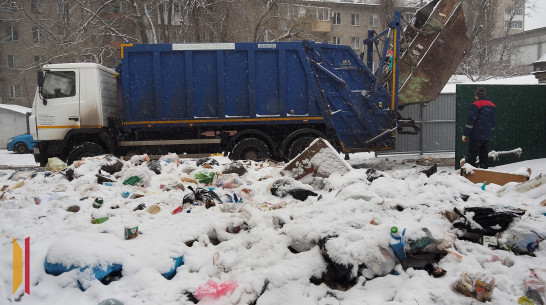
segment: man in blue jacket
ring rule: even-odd
[[[475,167],[488,168],[488,145],[492,135],[496,119],[496,107],[486,96],[486,89],[480,86],[475,92],[475,97],[476,101],[470,106],[470,112],[468,120],[463,132],[462,141],[465,142],[469,141],[468,155],[465,161]],[[476,162],[476,157],[479,157],[479,163]]]

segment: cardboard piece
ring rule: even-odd
[[[349,172],[352,168],[328,142],[322,138],[318,138],[311,143],[309,147],[289,162],[285,167],[282,172],[283,175],[290,176],[296,179],[300,179],[310,174],[324,178],[328,177],[335,172],[342,174]]]
[[[464,161],[461,161],[461,176],[466,178],[470,181],[474,183],[480,183],[487,182],[487,184],[493,183],[502,186],[510,182],[523,182],[528,181],[531,173],[531,169],[529,168],[527,169],[528,175],[506,173],[485,169],[472,168],[472,172],[468,172],[464,167]]]

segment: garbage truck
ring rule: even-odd
[[[120,156],[139,154],[159,155],[171,152],[192,156],[222,152],[233,159],[292,159],[318,137],[328,140],[338,151],[346,154],[367,151],[390,150],[395,148],[396,133],[419,131],[412,120],[401,117],[398,111],[399,93],[404,104],[429,102],[438,94],[470,46],[461,4],[455,0],[434,0],[418,12],[414,21],[403,29],[398,11],[388,29],[381,33],[370,33],[365,42],[368,46],[368,64],[348,46],[308,41],[276,42],[137,44],[127,43],[121,47],[121,64],[114,70],[92,63],[45,64],[38,73],[38,85],[29,122],[33,137],[39,141],[34,148],[34,159],[44,166],[50,157],[58,157],[70,163],[81,158],[108,153]],[[379,40],[383,41],[383,55],[390,47],[393,66],[385,64],[386,55],[382,57],[381,66],[375,73],[371,71],[370,50],[379,47]]]

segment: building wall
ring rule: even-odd
[[[27,132],[26,115],[16,112],[0,108],[0,149],[6,149],[8,139],[14,136],[16,136]]]
[[[535,29],[532,30],[510,35],[506,38],[500,38],[493,42],[497,44],[502,44],[503,39],[508,39],[510,42],[510,46],[512,50],[510,58],[510,64],[514,67],[520,67],[523,71],[524,74],[530,74],[533,70],[532,63],[540,59],[546,52],[546,27]]]

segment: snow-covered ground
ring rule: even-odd
[[[188,182],[198,171],[222,172],[230,162],[227,158],[215,157],[220,164],[208,169],[196,165],[196,160],[180,160],[180,164],[161,162],[161,175],[150,171],[145,163],[136,166],[125,160],[122,170],[110,177],[115,181],[110,186],[98,184],[96,174],[106,159],[89,160],[74,170],[76,178],[70,181],[62,174],[39,171],[32,177],[20,176],[25,183],[17,188],[18,179],[9,179],[17,169],[0,169],[0,187],[6,185],[6,192],[0,200],[0,304],[97,304],[104,299],[115,298],[126,304],[192,304],[185,294],[194,293],[209,280],[221,283],[236,283],[237,288],[218,299],[202,299],[201,304],[481,304],[477,300],[455,291],[450,287],[462,273],[484,273],[494,277],[496,285],[489,304],[517,304],[532,269],[545,277],[546,243],[541,244],[533,255],[518,255],[502,249],[495,249],[457,238],[461,233],[443,214],[456,208],[491,206],[521,208],[526,214],[515,219],[506,232],[517,230],[527,233],[532,229],[544,234],[546,230],[546,184],[523,192],[515,182],[504,186],[472,184],[451,167],[441,167],[429,177],[421,172],[430,166],[425,163],[408,162],[409,156],[374,156],[370,154],[356,154],[349,162],[355,169],[344,175],[335,173],[324,179],[307,179],[313,186],[291,181],[303,189],[315,191],[319,196],[311,196],[302,202],[290,196],[282,198],[272,195],[271,186],[281,175],[282,166],[269,163],[244,163],[248,172],[240,177],[243,184],[233,189],[217,187],[213,190],[223,199],[235,193],[244,203],[223,203],[207,209],[203,206],[185,206],[182,212],[174,215],[170,212],[181,206],[183,197],[190,192],[188,186],[205,187]],[[399,264],[386,276],[375,276],[373,270],[387,267],[392,258],[385,258],[381,249],[389,249],[391,226],[406,229],[406,252],[411,251],[410,240],[429,240],[436,250],[446,250],[434,264],[448,271],[444,276],[435,278],[417,266],[404,268]],[[349,275],[356,277],[356,284],[345,291],[309,281],[313,277],[320,278],[327,265],[317,243],[329,235],[325,248],[331,260],[348,267]],[[30,295],[24,294],[24,283],[12,294],[13,237],[23,249],[25,237],[30,237]],[[81,271],[77,268],[57,276],[46,274],[44,266],[46,256],[50,262],[66,266],[122,265],[121,278],[106,285],[90,278],[90,269]],[[531,179],[546,173],[546,158],[497,167],[493,170],[521,173],[524,166],[532,169]],[[1,150],[0,166],[30,167],[35,165],[31,155],[18,155]],[[185,261],[169,281],[161,275],[173,267],[173,258],[182,256]],[[135,175],[145,178],[146,185],[141,187],[122,184],[127,178]],[[124,226],[138,226],[140,234],[130,241],[124,238]],[[98,210],[92,206],[97,197],[103,198],[104,204]],[[90,220],[107,216],[109,220],[93,225]],[[160,213],[150,214],[147,209],[156,203]],[[67,207],[79,205],[79,212],[68,212]],[[499,240],[501,244],[509,242],[504,234]],[[141,204],[147,205],[143,210],[135,209]],[[378,169],[375,173],[367,170],[371,167]],[[131,199],[133,193],[143,197]]]

